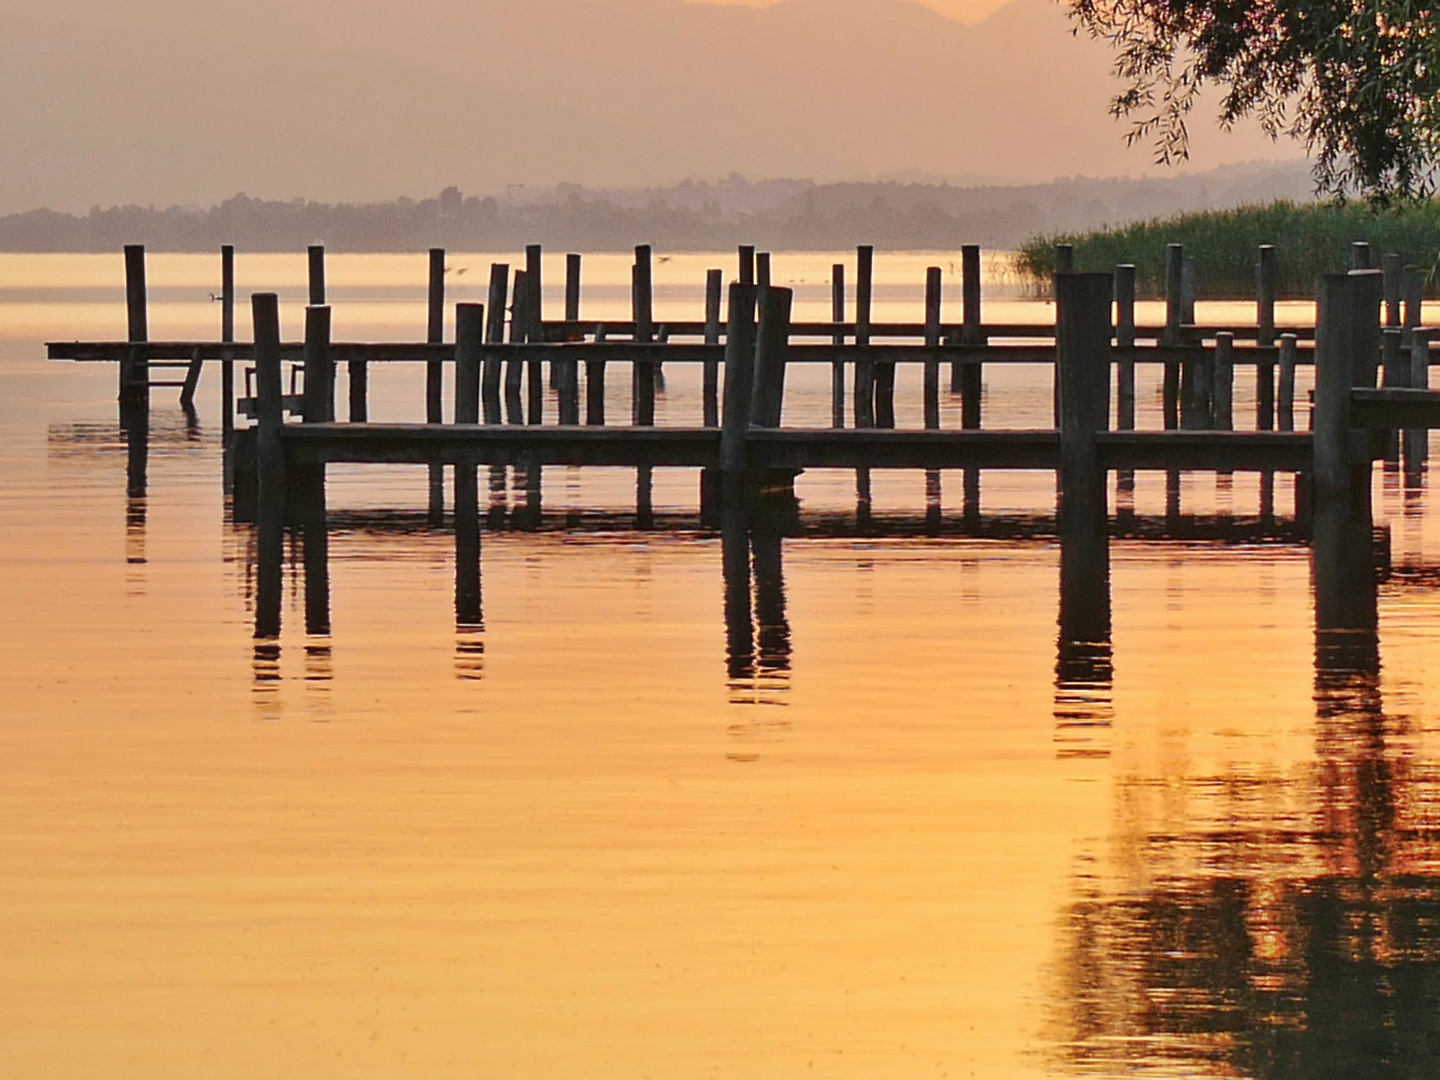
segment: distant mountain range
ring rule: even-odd
[[[805,176],[827,181],[913,175],[960,181],[1028,182],[1061,176],[1144,174],[1150,151],[1123,146],[1123,127],[1108,117],[1111,58],[1102,46],[1074,35],[1054,0],[1014,0],[980,23],[965,25],[908,0],[789,0],[762,8],[657,0],[258,0],[226,5],[174,0],[76,0],[43,9],[31,0],[0,0],[0,212],[116,205],[209,205],[242,190],[257,198],[367,202],[454,185],[490,195],[547,188],[564,181],[610,188],[674,183],[684,176]],[[1223,136],[1197,113],[1194,167],[1298,154],[1248,129]]]
[[[1035,235],[1166,216],[1178,211],[1305,199],[1311,182],[1303,163],[1235,166],[1176,178],[1137,180],[1070,179],[1041,185],[961,187],[943,184],[860,183],[821,184],[796,180],[751,183],[736,175],[717,183],[687,181],[675,186],[597,192],[569,184],[515,198],[467,196],[453,186],[434,198],[357,205],[261,200],[238,196],[209,209],[118,207],[77,216],[43,209],[0,218],[0,251],[113,251],[126,242],[143,242],[156,250],[206,251],[228,242],[249,250],[296,250],[317,240],[338,251],[411,251],[433,246],[475,251],[516,250],[530,241],[577,251],[622,250],[646,241],[664,250],[711,250],[745,242],[780,250],[832,250],[869,242],[888,249],[957,249],[963,242],[1010,248]]]

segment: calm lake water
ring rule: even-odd
[[[796,484],[809,537],[785,539],[767,559],[758,669],[738,678],[727,668],[720,540],[697,527],[694,472],[656,473],[657,533],[633,532],[634,475],[621,470],[545,471],[546,530],[484,536],[484,631],[456,633],[452,535],[424,524],[424,468],[335,467],[330,484],[332,635],[306,637],[299,574],[289,573],[279,649],[252,641],[253,529],[230,524],[220,488],[218,373],[207,370],[190,427],[169,390],[156,390],[148,499],[127,502],[113,367],[46,363],[41,340],[124,336],[122,262],[115,256],[0,256],[0,879],[0,1073],[17,1077],[213,1078],[296,1077],[1424,1077],[1440,1069],[1440,544],[1427,496],[1376,468],[1376,520],[1390,523],[1397,575],[1381,591],[1381,674],[1316,669],[1308,551],[1294,545],[1118,541],[1112,546],[1113,678],[1056,678],[1057,549],[1048,541],[854,535],[854,474],[805,473]],[[423,336],[425,256],[331,256],[336,339],[413,340]],[[218,257],[151,256],[152,338],[218,337]],[[880,254],[875,319],[920,319],[925,265],[946,266],[947,319],[959,313],[953,256]],[[986,369],[986,425],[1049,426],[1048,371]],[[733,265],[728,254],[677,256],[656,266],[658,320],[699,317],[705,267]],[[240,290],[279,289],[286,337],[299,337],[304,256],[240,255]],[[985,474],[983,512],[1012,519],[1054,511],[1050,475]],[[372,374],[374,419],[423,418],[423,369],[397,364]],[[797,318],[829,318],[828,255],[779,255],[774,277],[797,286]],[[1256,477],[1186,477],[1185,511],[1254,515]],[[627,314],[628,256],[587,256],[584,317]],[[882,526],[924,521],[924,475],[874,475],[874,513]],[[828,369],[796,370],[787,388],[787,423],[828,423]],[[997,263],[987,285],[987,316],[1047,321],[1053,309],[1019,296]],[[658,411],[662,425],[699,417],[699,373],[675,368]],[[451,255],[451,300],[482,300],[489,255]],[[920,425],[919,372],[901,371],[900,425]],[[1136,511],[1164,512],[1164,477],[1140,475]],[[1159,426],[1153,373],[1141,370],[1140,426]],[[958,517],[960,478],[945,475],[941,513]],[[1202,305],[1201,319],[1254,316],[1244,305]],[[628,415],[627,378],[616,376],[610,415]],[[1253,388],[1238,378],[1236,417],[1253,409]],[[1288,517],[1293,494],[1280,477],[1276,505]]]

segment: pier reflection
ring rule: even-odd
[[[763,523],[754,521],[741,512],[728,512],[721,515],[722,565],[726,635],[726,672],[730,701],[739,704],[783,704],[783,695],[788,686],[791,663],[791,632],[787,616],[783,566],[782,537]]]
[[[1436,817],[1440,771],[1417,763],[1407,722],[1386,712],[1376,651],[1364,635],[1320,633],[1315,648],[1313,764],[1281,775],[1259,770],[1200,776],[1126,776],[1120,781],[1116,869],[1076,877],[1077,898],[1064,914],[1060,1057],[1074,1069],[1087,1071],[1169,1069],[1182,1074],[1268,1078],[1415,1077],[1432,1075],[1440,1050],[1440,827]]]

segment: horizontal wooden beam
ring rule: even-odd
[[[1351,391],[1351,424],[1358,428],[1386,429],[1403,428],[1419,429],[1440,428],[1440,392],[1423,389],[1372,389],[1358,388]]]

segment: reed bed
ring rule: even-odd
[[[1167,243],[1183,243],[1186,255],[1195,257],[1197,295],[1205,298],[1230,299],[1253,296],[1257,247],[1272,243],[1277,249],[1279,297],[1302,298],[1313,296],[1316,274],[1349,268],[1351,242],[1368,241],[1377,260],[1382,253],[1401,253],[1407,265],[1425,273],[1427,297],[1440,291],[1440,201],[1432,200],[1379,211],[1363,204],[1297,203],[1286,201],[1231,210],[1186,213],[1168,218],[1078,233],[1038,235],[1025,243],[1016,255],[1018,274],[1038,291],[1048,291],[1055,264],[1055,244],[1072,243],[1077,271],[1108,271],[1119,262],[1136,265],[1137,293],[1151,297],[1163,295],[1163,257]]]

